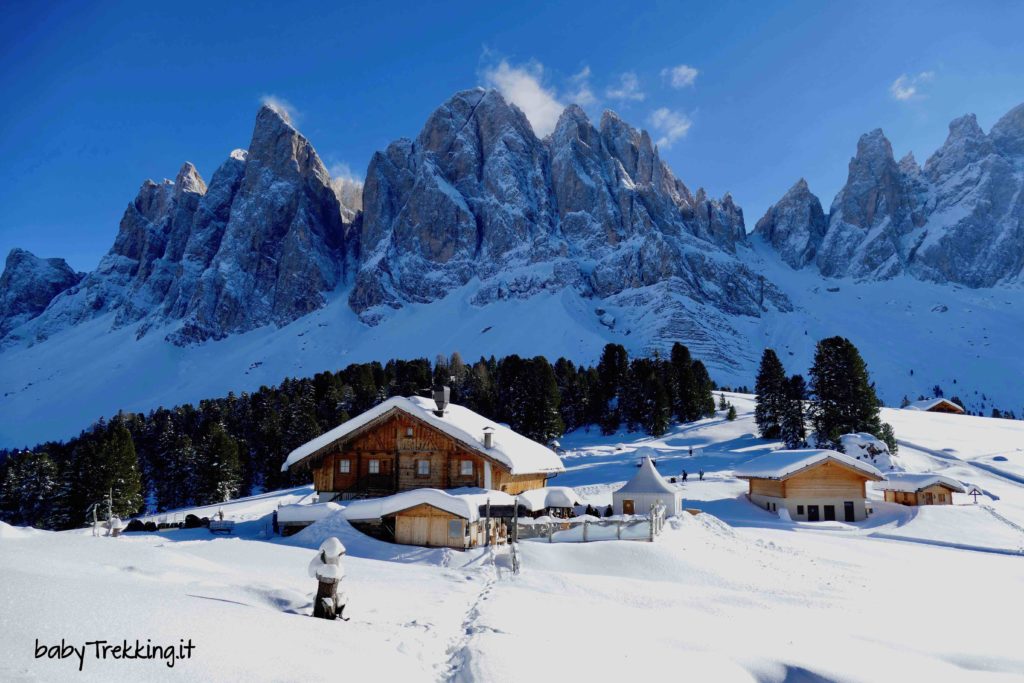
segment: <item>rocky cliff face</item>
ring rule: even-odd
[[[758,223],[758,231],[795,269],[813,263],[825,276],[880,280],[905,273],[924,280],[956,283],[972,287],[987,287],[1020,279],[1024,268],[1024,104],[1005,115],[986,136],[972,114],[951,122],[946,143],[928,159],[922,170],[911,155],[896,163],[889,142],[879,129],[863,136],[850,163],[848,181],[833,202],[823,233],[818,218],[810,214],[784,222],[786,227],[780,232],[778,214],[794,215],[792,190]],[[813,262],[806,254],[814,252]]]
[[[332,180],[309,142],[273,107],[260,109],[249,150],[233,152],[206,184],[191,164],[184,165],[173,182],[146,182],[124,214],[116,241],[97,269],[19,319],[18,337],[37,340],[84,321],[109,314],[113,328],[134,325],[138,337],[158,328],[175,344],[191,344],[271,324],[283,325],[325,305],[325,293],[350,285],[348,304],[370,326],[404,306],[438,300],[463,287],[472,305],[569,289],[592,304],[591,314],[608,327],[642,325],[656,348],[684,335],[738,340],[727,316],[757,316],[769,308],[789,310],[787,297],[744,264],[738,252],[746,247],[743,213],[728,194],[720,200],[689,190],[662,161],[649,136],[607,111],[595,127],[580,107],[568,107],[551,136],[539,140],[523,113],[494,90],[475,89],[458,93],[431,115],[416,140],[399,140],[372,158],[363,188],[349,179]],[[713,345],[725,363],[730,357],[720,343]]]
[[[345,265],[345,230],[341,208],[324,166],[307,140],[275,109],[266,105],[259,111],[249,150],[235,150],[206,185],[193,165],[186,162],[173,182],[145,182],[124,214],[115,243],[98,267],[73,288],[64,288],[20,334],[37,339],[109,312],[115,328],[137,323],[140,337],[153,327],[177,324],[169,338],[179,345],[219,337],[264,325],[287,323],[323,305],[324,295],[340,283]]]
[[[823,239],[828,226],[827,218],[817,197],[811,193],[805,180],[801,178],[756,224],[755,232],[775,248],[786,262],[793,268],[798,269],[815,261],[818,249]]]
[[[54,297],[76,285],[83,278],[82,274],[76,272],[61,258],[41,259],[23,249],[13,249],[7,256],[5,267],[0,277],[0,339],[22,323],[35,317],[44,311]]]
[[[371,160],[365,185],[361,237],[362,260],[349,303],[367,324],[375,324],[391,310],[410,303],[434,301],[474,281],[471,301],[476,304],[570,288],[597,302],[638,304],[634,299],[679,301],[675,314],[686,317],[682,298],[730,313],[757,316],[765,305],[785,309],[789,304],[780,292],[742,264],[734,252],[746,242],[742,213],[729,196],[715,201],[699,190],[695,197],[661,160],[648,134],[633,128],[607,111],[596,128],[578,106],[567,107],[550,137],[538,139],[523,114],[494,91],[479,89],[461,92],[433,113],[416,140],[399,140]]]

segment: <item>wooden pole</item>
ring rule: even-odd
[[[337,580],[323,577],[318,577],[318,588],[316,597],[314,603],[313,617],[335,620],[337,616]]]

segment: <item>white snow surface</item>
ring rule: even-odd
[[[355,431],[392,410],[400,410],[428,423],[476,450],[509,467],[512,474],[537,473],[550,473],[564,471],[561,461],[554,451],[513,431],[507,426],[484,417],[464,407],[449,403],[442,417],[435,415],[436,405],[433,400],[421,397],[392,397],[367,411],[347,421],[297,448],[290,453],[282,467],[284,471],[308,456]],[[483,438],[485,428],[493,431],[491,448],[484,447]]]
[[[320,681],[328,670],[365,681],[584,681],[660,679],[679,671],[692,680],[736,681],[905,680],[1003,682],[1024,680],[1017,622],[1024,572],[1024,422],[884,409],[899,438],[899,464],[909,472],[942,474],[983,492],[977,504],[966,494],[954,493],[954,505],[917,508],[885,503],[869,488],[875,513],[861,523],[787,521],[750,503],[733,470],[781,445],[756,438],[752,396],[726,393],[739,418],[729,422],[723,414],[672,429],[662,437],[577,431],[563,437],[565,471],[554,482],[574,488],[585,502],[606,506],[613,491],[636,473],[637,448],[651,448],[662,473],[706,471],[703,482],[692,476],[681,486],[688,506],[704,513],[673,518],[655,542],[609,540],[589,543],[520,543],[521,572],[514,576],[506,547],[460,551],[386,544],[357,532],[338,512],[283,540],[270,534],[270,516],[279,504],[313,500],[310,487],[265,494],[218,505],[236,525],[234,537],[219,537],[202,528],[95,538],[86,530],[56,533],[0,526],[0,680],[163,681]],[[34,658],[35,643],[59,644],[62,638],[74,646],[95,639],[163,644],[191,638],[196,652],[170,669],[160,660],[97,660],[90,651],[79,673],[77,659]],[[332,536],[343,542],[347,623],[310,619],[317,582],[305,573],[321,544]],[[45,607],[60,604],[59,616]]]
[[[811,466],[827,460],[832,460],[877,477],[882,478],[882,473],[874,466],[849,455],[828,449],[797,449],[795,450],[780,450],[756,458],[736,468],[734,472],[736,477],[747,478],[783,479]]]

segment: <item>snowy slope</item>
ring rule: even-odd
[[[596,362],[605,343],[619,342],[638,355],[673,341],[654,337],[664,319],[654,304],[612,310],[614,329],[602,324],[588,301],[569,289],[479,306],[470,303],[475,291],[472,283],[437,302],[402,308],[376,327],[366,327],[346,304],[346,291],[334,293],[328,306],[281,328],[267,327],[197,346],[179,347],[164,342],[161,334],[149,334],[137,341],[129,327],[107,332],[110,321],[102,317],[54,335],[44,345],[9,347],[0,357],[0,446],[22,446],[46,439],[70,437],[99,417],[125,410],[142,411],[275,384],[289,376],[305,376],[375,359],[427,357],[459,351],[468,360],[484,355],[565,356],[583,362]],[[714,378],[724,385],[752,384],[762,347],[775,347],[789,372],[807,373],[817,339],[836,334],[847,336],[862,350],[882,399],[896,406],[904,395],[930,394],[935,383],[962,398],[969,409],[1020,409],[1024,401],[1017,378],[1024,373],[1024,289],[974,290],[901,278],[882,283],[831,282],[828,287],[809,271],[794,271],[768,257],[761,264],[795,304],[792,313],[770,312],[759,318],[717,316],[726,326],[676,330],[679,338],[707,363]],[[704,354],[724,340],[735,364],[725,364]],[[767,247],[756,245],[750,259]]]
[[[989,491],[977,506],[958,494],[952,507],[916,509],[876,501],[873,518],[863,523],[805,524],[786,522],[744,500],[745,484],[731,476],[732,468],[778,445],[753,438],[752,397],[726,393],[740,414],[732,423],[718,415],[655,439],[622,433],[606,437],[577,431],[564,439],[566,470],[553,483],[575,485],[593,504],[607,503],[612,489],[635,474],[638,447],[654,448],[662,475],[705,469],[705,481],[687,480],[687,505],[714,513],[675,519],[656,542],[520,543],[522,574],[513,577],[506,549],[459,552],[387,544],[359,534],[338,513],[287,539],[268,538],[268,516],[278,504],[309,500],[309,488],[290,489],[223,504],[241,538],[213,537],[204,529],[130,535],[117,541],[78,531],[55,533],[0,526],[0,680],[311,680],[335,670],[355,679],[416,681],[639,680],[678,670],[697,680],[884,680],[894,675],[907,680],[1015,681],[1024,677],[1015,624],[1018,596],[1024,588],[1024,484],[984,468],[989,462],[1018,467],[1024,426],[1018,422],[889,410],[882,416],[917,445],[901,445],[896,464],[912,471],[935,468]],[[160,661],[98,661],[89,654],[79,674],[76,662],[32,658],[36,638],[45,643],[147,638],[158,644],[192,638],[196,654],[169,669]],[[346,544],[347,624],[309,619],[315,585],[304,572],[314,548],[331,535]],[[60,619],[39,605],[59,604]]]

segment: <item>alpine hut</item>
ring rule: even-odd
[[[666,516],[671,517],[680,513],[682,509],[683,493],[681,489],[671,485],[659,474],[650,455],[653,451],[648,448],[637,449],[643,457],[637,474],[619,489],[613,492],[613,514],[648,514],[652,506],[660,503],[666,506]]]
[[[894,473],[888,473],[885,481],[874,484],[874,489],[884,491],[884,501],[911,506],[930,505],[947,505],[953,503],[953,492],[965,493],[963,486],[957,481],[941,475],[924,473]]]
[[[883,476],[877,468],[867,462],[837,451],[824,449],[803,449],[799,450],[780,450],[753,459],[735,468],[734,475],[749,482],[748,496],[751,501],[771,512],[779,512],[780,507],[786,508],[791,519],[810,522],[840,520],[850,522],[863,520],[867,517],[866,494],[866,481],[882,481]]]
[[[517,494],[523,491],[544,487],[549,476],[565,471],[560,458],[549,448],[468,409],[448,402],[448,390],[434,391],[434,400],[420,397],[393,397],[295,449],[287,457],[281,470],[302,469],[311,471],[320,502],[342,499],[382,496],[415,489],[445,489],[472,487]]]
[[[964,408],[957,404],[945,398],[929,398],[912,402],[907,405],[905,409],[920,411],[953,414],[965,414]]]

